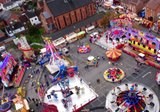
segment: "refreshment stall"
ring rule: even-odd
[[[77,39],[80,39],[84,37],[86,33],[85,31],[80,31],[82,32],[77,33]]]
[[[67,41],[66,40],[65,38],[61,37],[57,39],[52,42],[56,48],[60,48],[66,46]]]
[[[67,35],[66,36],[66,41],[70,43],[71,43],[77,40],[77,33],[73,32]]]

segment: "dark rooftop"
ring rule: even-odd
[[[47,2],[46,0],[47,4],[53,15],[54,16],[58,16],[62,14],[66,13],[78,8],[88,4],[92,2],[92,0],[47,0]],[[66,3],[63,1],[68,1]]]
[[[13,4],[12,0],[11,2],[8,2],[2,5],[5,7],[7,7]]]
[[[27,11],[26,14],[27,17],[30,18],[37,16],[36,15],[33,11],[29,11],[31,12]]]
[[[20,20],[23,24],[27,22],[28,22],[28,20],[26,16],[25,15],[21,15],[19,18]]]
[[[11,12],[10,11],[6,11],[2,10],[4,11],[0,11],[0,22],[2,20],[6,20],[10,18],[11,16]]]
[[[11,31],[15,30],[24,26],[23,25],[21,22],[17,22],[13,23],[13,24],[6,27],[6,29],[8,32]]]
[[[104,12],[99,12],[101,13],[98,13],[84,20],[70,26],[66,28],[51,34],[50,36],[51,36],[53,40],[55,40],[61,37],[74,31],[77,29],[89,24],[98,20],[102,18],[105,14]]]

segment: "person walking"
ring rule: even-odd
[[[29,96],[28,99],[29,103],[31,100],[31,98]]]
[[[100,79],[97,79],[97,83],[99,84],[100,83]]]
[[[82,77],[81,79],[80,77],[80,83],[84,82],[83,81]]]

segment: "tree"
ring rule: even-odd
[[[27,42],[28,40],[29,44],[36,43],[43,43],[43,40],[41,36],[44,32],[44,29],[40,28],[37,28],[36,26],[31,26],[30,28],[29,26],[28,33],[26,34]]]
[[[100,22],[100,25],[104,28],[106,28],[110,23],[110,21],[114,19],[119,17],[119,14],[115,13],[117,12],[109,11],[111,12],[107,12],[104,16]]]

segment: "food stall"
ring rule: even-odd
[[[87,28],[86,29],[87,34],[88,33],[96,27],[93,25],[91,26]]]
[[[60,48],[66,46],[67,41],[66,40],[65,38],[61,37],[51,42],[53,43],[53,44],[56,48]]]
[[[77,33],[77,39],[80,39],[84,37],[86,33],[85,31],[80,31],[82,32]]]
[[[77,33],[73,32],[71,33],[67,35],[66,34],[66,38],[67,42],[71,43],[77,40]]]

